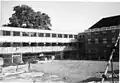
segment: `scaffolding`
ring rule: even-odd
[[[119,34],[115,44],[112,51],[108,62],[104,73],[102,76],[102,78],[101,83],[103,83],[106,77],[106,75],[108,71],[109,65],[111,64],[112,77],[112,83],[114,83],[114,79],[113,74],[114,74],[113,69],[113,55],[119,42],[120,38],[120,31]]]

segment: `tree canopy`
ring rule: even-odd
[[[9,19],[9,23],[3,26],[17,27],[32,28],[37,29],[52,30],[48,27],[52,26],[51,23],[50,17],[45,13],[41,13],[40,11],[35,12],[32,8],[26,5],[20,5],[22,6],[19,5],[14,7],[13,8],[14,13],[12,15]]]

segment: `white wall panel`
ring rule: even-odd
[[[64,51],[62,50],[67,51],[78,50],[76,48],[70,47],[66,46],[68,47],[62,46],[53,46],[55,47],[50,46],[48,47],[23,47],[19,48],[21,47],[15,48],[17,47],[0,47],[0,54],[13,53],[25,53],[32,52],[30,53],[35,52],[37,53],[38,52],[46,52],[59,51]]]

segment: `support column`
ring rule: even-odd
[[[20,57],[21,59],[21,63],[23,63],[23,57],[22,52],[20,56],[22,57]]]
[[[63,60],[64,58],[63,59],[64,52],[62,50],[60,53],[60,59]]]
[[[112,83],[114,83],[114,74],[113,63],[113,57],[111,60],[111,65],[112,77]]]
[[[13,65],[13,53],[11,56],[12,57],[11,60],[12,58],[11,62]]]
[[[79,54],[80,53],[76,52],[77,60],[81,59],[80,58]],[[73,54],[73,56],[74,56],[74,55]]]

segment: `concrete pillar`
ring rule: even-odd
[[[60,53],[60,59],[63,60],[64,58],[63,59],[64,52],[62,50]]]
[[[76,57],[77,55],[76,59],[78,60],[80,57],[79,58],[79,54],[80,53],[76,52]],[[73,56],[74,56],[74,55],[73,54]]]
[[[55,56],[51,56],[51,59],[54,60],[55,58]]]
[[[46,58],[48,57],[43,58],[45,59],[45,61],[49,60]]]
[[[20,56],[22,57],[20,57],[21,59],[21,63],[23,63],[23,57],[22,52]]]
[[[11,56],[12,57],[11,60],[12,65],[13,63],[13,53]]]

